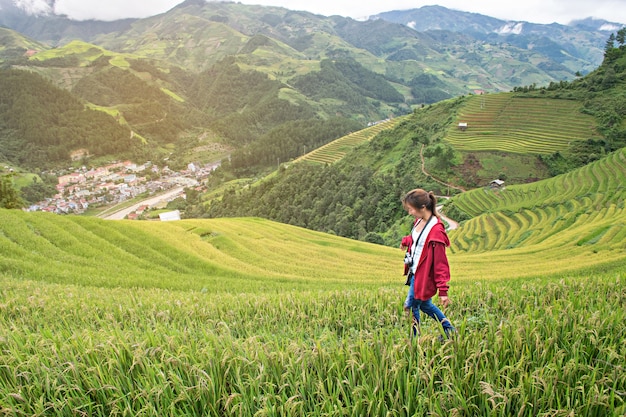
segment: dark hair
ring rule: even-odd
[[[439,214],[436,207],[437,201],[436,197],[432,191],[428,192],[422,189],[415,189],[408,192],[402,199],[402,203],[405,208],[409,205],[414,208],[417,209],[425,208],[431,211],[435,216],[439,218]]]

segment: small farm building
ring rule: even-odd
[[[502,188],[504,185],[504,181],[499,179],[495,179],[490,182],[490,186],[493,188]]]

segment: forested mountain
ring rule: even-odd
[[[113,22],[76,22],[51,12],[27,14],[11,0],[0,0],[0,23],[20,32],[2,29],[3,43],[0,60],[4,67],[35,72],[67,91],[85,107],[100,111],[84,113],[95,120],[106,119],[106,124],[116,123],[131,137],[124,153],[139,161],[167,158],[174,167],[182,167],[194,157],[220,159],[232,153],[231,168],[247,166],[238,175],[274,166],[276,159],[287,161],[300,155],[304,147],[322,144],[378,120],[410,113],[416,108],[448,98],[478,91],[496,92],[522,85],[542,85],[574,79],[577,71],[584,72],[594,64],[594,52],[580,53],[581,48],[601,52],[605,42],[597,39],[602,30],[584,25],[568,27],[557,25],[534,25],[531,32],[500,30],[505,23],[484,16],[460,13],[441,8],[421,8],[419,13],[437,12],[438,27],[419,27],[398,18],[398,24],[385,15],[363,22],[337,16],[329,17],[275,7],[252,6],[235,3],[188,0],[159,16]],[[48,165],[67,165],[74,142],[87,144],[87,155],[97,155],[116,150],[118,146],[95,146],[81,134],[69,132],[58,149],[46,155]],[[0,151],[6,160],[35,168],[38,159],[18,157],[13,140],[0,141]],[[200,156],[193,155],[195,147],[209,143],[220,143],[222,153]],[[43,117],[50,129],[62,129],[55,117]],[[325,132],[318,135],[299,135],[297,130]],[[46,142],[31,135],[18,140]],[[568,59],[549,51],[567,51]]]
[[[57,161],[68,160],[73,152],[79,152],[80,157],[127,154],[133,145],[129,130],[104,113],[88,109],[70,93],[57,87],[47,80],[38,75],[24,71],[0,69],[0,132],[1,144],[0,153],[5,161],[27,167],[49,168]]]
[[[459,177],[460,161],[470,161],[465,153],[454,149],[445,140],[448,129],[464,100],[460,98],[436,104],[414,112],[392,130],[382,132],[369,143],[358,148],[335,164],[327,166],[299,163],[281,171],[279,175],[263,181],[245,190],[228,189],[221,198],[191,209],[190,215],[211,217],[253,215],[362,240],[395,245],[405,231],[404,212],[399,203],[401,196],[408,190],[419,187],[444,195],[450,191],[440,180],[450,181]],[[599,138],[574,142],[566,149],[535,159],[547,165],[553,175],[570,171],[626,146],[626,129],[623,122],[626,118],[626,52],[624,40],[625,29],[621,29],[617,36],[611,36],[606,49],[603,64],[590,74],[571,83],[563,82],[539,88],[533,86],[516,88],[516,96],[527,99],[540,97],[546,100],[572,100],[580,103],[581,111],[594,117],[598,124]],[[450,205],[445,211],[458,220],[468,219],[467,214]],[[437,173],[438,181],[420,170],[423,154],[430,172]],[[541,111],[549,111],[549,104]],[[496,141],[498,132],[492,132]]]
[[[504,43],[523,49],[531,49],[574,72],[587,72],[595,69],[602,59],[603,43],[611,32],[619,29],[621,25],[602,20],[588,19],[580,21],[575,21],[568,25],[552,24],[538,24],[522,21],[506,21],[478,14],[452,10],[439,6],[425,6],[418,9],[385,12],[373,17],[387,21],[402,24],[420,32],[448,31],[456,33],[491,44]]]

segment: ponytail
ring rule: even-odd
[[[437,210],[437,199],[435,195],[431,190],[428,194],[430,198],[431,202],[431,206],[430,207],[426,207],[428,208],[432,211],[433,215],[439,219],[440,219],[440,216]]]

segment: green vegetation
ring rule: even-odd
[[[421,173],[419,166],[420,154],[420,144],[429,140],[436,141],[444,135],[446,129],[438,122],[456,106],[454,101],[417,111],[412,115],[390,122],[395,124],[393,128],[381,130],[375,137],[359,146],[333,164],[297,163],[279,171],[277,175],[262,179],[257,186],[244,188],[228,187],[221,196],[215,197],[200,207],[189,208],[198,215],[210,217],[257,216],[355,239],[373,241],[371,233],[379,234],[385,244],[396,246],[400,236],[406,233],[406,225],[399,223],[406,216],[398,201],[406,191],[420,184],[429,189],[441,190],[441,185]],[[328,147],[336,147],[335,158],[349,136],[339,140]]]
[[[7,60],[10,61],[17,61],[23,59],[25,51],[30,50],[42,50],[46,48],[44,45],[26,37],[14,31],[4,27],[0,27],[0,62]]]
[[[600,137],[596,130],[596,123],[592,117],[581,113],[582,105],[579,101],[519,97],[512,94],[501,93],[475,96],[470,96],[458,112],[456,123],[452,124],[446,136],[446,141],[453,145],[458,151],[498,151],[525,154],[548,154],[564,150],[573,142]],[[467,129],[459,129],[459,123],[467,123]]]
[[[193,208],[194,215],[216,217],[254,215],[356,239],[380,242],[394,247],[405,232],[401,224],[404,214],[400,207],[393,205],[408,190],[419,186],[443,196],[455,191],[455,185],[469,189],[487,184],[495,178],[505,179],[507,184],[528,183],[573,170],[604,157],[624,146],[624,103],[626,55],[611,63],[617,78],[610,88],[601,89],[605,67],[572,83],[557,83],[545,88],[520,88],[514,93],[490,94],[453,99],[417,110],[400,121],[393,129],[384,130],[357,148],[350,141],[359,134],[350,135],[311,153],[318,161],[332,166],[292,167],[263,182],[263,186],[246,189],[231,188],[199,209]],[[461,221],[473,216],[454,203],[446,209]],[[459,130],[458,124],[463,121],[470,125],[466,131]],[[520,243],[509,241],[505,244],[514,247]],[[372,233],[379,234],[375,240]]]
[[[239,175],[253,175],[265,166],[274,168],[277,163],[290,161],[304,152],[304,148],[317,149],[325,145],[330,140],[342,136],[351,131],[359,129],[360,125],[353,120],[342,118],[331,118],[327,120],[314,119],[288,122],[273,129],[253,143],[233,152],[229,162],[223,161],[221,170],[233,171]],[[214,176],[219,178],[222,172],[216,172]]]
[[[444,210],[464,222],[451,234],[452,304],[447,313],[458,329],[458,337],[440,344],[437,323],[424,321],[422,337],[408,341],[409,323],[400,306],[406,292],[401,274],[402,251],[396,248],[411,223],[399,204],[402,194],[415,186],[444,193],[437,179],[453,179],[461,151],[447,137],[477,98],[451,100],[417,110],[372,136],[377,128],[341,138],[326,161],[288,164],[273,175],[244,188],[225,187],[213,200],[201,204],[201,196],[189,192],[187,202],[198,215],[241,216],[246,218],[188,219],[176,222],[103,221],[99,219],[0,209],[0,415],[182,415],[235,416],[443,415],[520,416],[569,415],[618,416],[626,414],[626,313],[624,309],[626,261],[626,152],[624,141],[623,55],[608,46],[604,67],[575,83],[517,92],[527,98],[505,94],[488,100],[508,100],[503,113],[513,125],[513,114],[524,111],[537,122],[547,120],[532,109],[546,103],[564,120],[581,104],[601,135],[594,139],[581,137],[566,149],[561,137],[545,137],[530,151],[520,136],[508,145],[508,152],[543,153],[550,166],[573,167],[591,149],[584,166],[557,177],[524,185],[508,185],[504,190],[479,189],[455,195]],[[249,144],[245,151],[266,148],[294,159],[302,143],[316,145],[350,126],[340,120],[316,118],[298,94],[281,94],[284,84],[258,73],[243,72],[226,60],[195,80],[174,72],[160,78],[159,69],[124,59],[130,68],[114,68],[96,59],[89,83],[109,93],[106,107],[128,112],[129,99],[140,108],[165,99],[174,115],[191,102],[196,110],[183,114],[199,132],[209,124],[227,140]],[[114,81],[117,76],[146,93],[147,102],[128,96]],[[18,125],[1,127],[9,150],[20,149]],[[130,120],[148,140],[156,124],[136,113]],[[285,46],[259,36],[246,44],[251,52]],[[14,186],[4,177],[0,183],[0,200],[15,202]],[[294,44],[304,52],[319,39],[303,35]],[[36,98],[62,116],[62,108],[44,94]],[[227,33],[228,12],[210,17]],[[238,171],[226,166],[216,180],[225,182]],[[240,81],[249,90],[228,98],[229,86],[237,89]],[[188,134],[181,150],[192,152],[196,141]],[[283,17],[268,15],[261,22],[278,26]],[[387,35],[403,29],[372,23]],[[257,125],[229,126],[225,121],[244,122],[249,116]],[[303,143],[290,139],[292,129],[304,133]],[[0,111],[8,112],[15,106],[2,98]],[[340,235],[394,246],[375,245],[332,235]],[[187,1],[184,6],[202,10],[203,2]],[[24,73],[6,72],[18,85]],[[293,13],[293,28],[304,21],[301,14]],[[233,155],[233,163],[245,161],[246,152]],[[218,3],[224,11],[245,6]],[[373,51],[376,46],[361,38],[361,46]],[[174,100],[162,88],[176,93],[184,101]],[[339,28],[350,34],[352,22]],[[86,112],[81,104],[67,107]],[[249,216],[262,216],[291,225]]]
[[[399,103],[404,102],[404,98],[383,76],[365,68],[354,59],[339,58],[334,60],[328,59],[320,61],[320,71],[296,77],[289,82],[305,95],[317,101],[323,101],[323,99],[335,99],[342,103],[337,110],[347,114],[375,114],[375,109],[368,99],[380,100],[391,103]]]
[[[510,88],[515,83],[548,82],[570,76],[564,68],[552,70],[550,64],[536,69],[546,58],[509,50],[504,46],[519,78],[502,79],[511,72],[500,68],[487,76],[484,55],[503,56],[486,39],[463,39],[451,34],[424,34],[383,20],[360,22],[337,18],[329,18],[283,9],[241,5],[186,2],[160,17],[127,22],[83,24],[63,20],[52,22],[48,28],[33,29],[31,35],[48,36],[54,48],[45,47],[14,32],[2,30],[1,35],[7,46],[0,46],[0,58],[6,66],[34,71],[88,102],[82,104],[103,110],[145,142],[139,141],[124,147],[137,160],[180,160],[190,154],[178,144],[197,132],[206,133],[217,142],[238,148],[257,141],[276,128],[299,129],[294,122],[309,121],[311,129],[320,121],[338,117],[358,122],[361,128],[369,122],[410,113],[412,105],[424,105],[479,88],[494,91]],[[288,160],[300,156],[305,143],[300,143],[295,154],[291,150],[269,158],[252,173],[237,171],[234,176],[258,175],[274,165],[274,159]],[[61,151],[46,159],[50,164],[67,165],[69,156]],[[498,59],[498,66],[509,66],[509,59]],[[122,151],[110,158],[127,157]],[[578,57],[577,51],[568,49],[568,53]],[[337,136],[324,138],[324,144]],[[63,123],[50,120],[51,125]]]
[[[40,176],[34,175],[26,176],[30,181],[24,184],[19,187],[21,196],[29,203],[32,204],[43,201],[47,198],[54,196],[57,192],[56,186],[58,182],[57,177],[49,174],[47,175],[43,174]]]
[[[258,291],[284,281],[298,281],[297,287],[304,287],[323,281],[331,288],[354,278],[351,264],[364,264],[368,257],[381,251],[378,247],[368,247],[356,242],[298,228],[288,228],[260,219],[218,219],[209,221],[161,222],[106,221],[95,218],[2,210],[0,242],[2,246],[2,259],[0,273],[65,284],[159,288],[224,291],[235,286],[251,291]],[[376,284],[375,278],[392,265],[395,251],[384,247],[389,260],[361,276],[360,283]],[[297,242],[316,242],[308,249],[310,257],[319,258],[314,265],[302,259],[290,262],[299,251]],[[350,260],[347,264],[337,263],[337,259]],[[58,266],[49,269],[48,261]]]
[[[601,136],[581,142],[575,142],[567,149],[542,157],[553,175],[564,173],[598,159],[607,153],[614,151],[626,146],[626,127],[624,123],[626,116],[626,62],[626,46],[623,35],[626,28],[619,30],[617,36],[612,35],[607,42],[604,61],[600,67],[586,76],[577,79],[571,82],[550,83],[547,87],[538,88],[534,85],[515,89],[529,97],[542,97],[563,98],[580,101],[583,105],[581,113],[595,117],[596,129]],[[613,44],[617,41],[618,45]]]
[[[333,141],[323,146],[319,147],[297,159],[297,161],[304,161],[325,164],[337,162],[356,147],[370,140],[383,130],[391,128],[403,118],[399,118],[381,122],[371,127],[354,132]]]
[[[70,153],[79,149],[86,148],[94,156],[125,154],[133,145],[129,131],[120,125],[111,117],[101,112],[85,108],[76,98],[66,91],[58,88],[40,76],[30,72],[14,70],[0,70],[0,134],[3,139],[0,149],[7,161],[19,166],[42,169],[70,159]]]
[[[24,202],[20,196],[14,184],[12,175],[0,175],[0,209],[15,209],[20,208],[24,206]]]
[[[521,256],[529,256],[533,253],[542,253],[541,258],[549,257],[553,263],[562,260],[567,263],[573,254],[578,254],[583,262],[593,263],[601,259],[607,260],[624,253],[626,237],[625,220],[626,189],[622,184],[626,174],[626,148],[601,160],[564,175],[532,184],[508,186],[504,190],[480,189],[470,191],[454,197],[445,209],[457,214],[464,213],[472,219],[463,223],[463,227],[451,233],[453,251],[476,253],[498,250],[508,250]],[[543,268],[541,259],[533,263],[533,268]]]
[[[406,288],[400,275],[402,254],[400,250],[353,241],[259,219],[188,220],[169,223],[118,221],[0,210],[0,410],[6,414],[163,415],[252,415],[257,413],[283,415],[384,415],[402,409],[406,414],[521,415],[564,414],[620,416],[625,411],[626,378],[623,369],[625,323],[624,298],[624,251],[585,270],[585,258],[570,252],[567,264],[535,253],[533,268],[509,251],[449,255],[453,269],[452,306],[448,312],[460,332],[457,339],[441,345],[437,340],[438,330],[432,321],[424,321],[422,338],[407,344],[408,323],[400,305]],[[508,272],[494,275],[493,270],[505,265]]]

